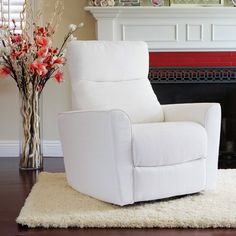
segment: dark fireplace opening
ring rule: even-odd
[[[219,168],[231,168],[236,167],[236,67],[150,67],[149,78],[154,90],[161,104],[189,103],[206,102],[217,102],[221,104],[222,110],[221,139],[220,137]]]

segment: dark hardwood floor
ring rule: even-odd
[[[20,226],[15,223],[15,220],[18,215],[20,210],[24,203],[25,199],[29,193],[33,184],[35,183],[37,176],[37,172],[31,171],[18,171],[18,162],[17,158],[0,158],[0,236],[11,236],[15,235],[19,236],[30,235],[40,235],[44,236],[48,235],[55,236],[67,235],[74,236],[72,235],[89,236],[100,236],[104,235],[113,236],[160,236],[176,236],[174,235],[183,236],[236,236],[236,229],[203,229],[199,230],[195,229],[77,229],[73,228],[69,229],[45,229],[41,228],[35,229],[30,229]],[[63,160],[62,158],[45,158],[44,163],[44,171],[57,172],[64,171]]]

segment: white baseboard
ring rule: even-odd
[[[1,141],[0,139],[0,157],[15,157],[19,156],[19,141],[14,140],[6,141]],[[49,141],[45,140],[44,142],[43,140],[43,156],[56,157],[61,157],[63,156],[62,152],[61,145],[60,141]]]

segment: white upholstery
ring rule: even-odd
[[[85,42],[76,41],[70,44],[68,50],[68,63],[71,81],[74,107],[79,111],[66,112],[59,115],[59,126],[67,178],[69,183],[74,189],[104,201],[120,205],[132,204],[137,201],[151,200],[192,193],[214,188],[216,181],[216,176],[219,142],[221,113],[219,104],[213,103],[166,105],[161,107],[157,100],[147,78],[148,70],[148,54],[147,45],[142,42],[101,42],[97,41]]]
[[[206,189],[214,189],[216,186],[217,175],[219,146],[220,136],[221,112],[221,108],[219,104],[215,103],[198,103],[194,104],[182,104],[168,105],[162,106],[165,114],[165,122],[178,121],[192,121],[201,124],[205,129],[207,133],[208,144],[207,147],[206,182]]]
[[[130,118],[132,122],[136,123],[149,122],[158,122],[164,120],[163,111],[155,95],[147,78],[148,74],[148,53],[147,46],[142,42],[113,42],[112,44],[108,42],[80,42],[72,41],[68,48],[69,57],[68,62],[73,94],[73,110],[97,110],[120,109],[126,112]]]
[[[105,201],[121,205],[133,203],[133,167],[131,155],[131,125],[128,117],[124,112],[116,110],[106,111],[70,112],[64,113],[59,116],[60,131],[63,150],[65,161],[65,168],[68,181],[71,186],[81,192]]]
[[[134,193],[134,202],[143,201],[153,199],[161,199],[180,195],[189,194],[201,191],[205,189],[206,183],[205,163],[205,159],[199,159],[193,161],[182,163],[183,164],[165,166],[149,167],[136,167],[134,170],[134,178],[135,182]]]
[[[134,164],[135,167],[150,167],[172,165],[190,161],[198,159],[206,158],[207,154],[207,137],[206,130],[200,125],[196,123],[192,122],[161,122],[159,123],[137,124],[132,125],[132,145]]]
[[[147,78],[149,67],[148,69],[149,64],[148,53],[147,45],[143,42],[119,42],[121,41],[114,42],[98,41],[72,41],[68,46],[68,63],[71,81],[73,85],[80,80],[93,81],[99,81],[108,82],[115,81],[117,82],[129,80],[135,80],[140,79]]]
[[[77,83],[73,88],[75,94],[75,103],[74,110],[99,110],[120,109],[126,112],[134,123],[152,122],[159,121],[163,121],[163,114],[161,106],[159,104],[155,95],[152,91],[151,84],[145,79],[127,81],[119,82],[100,82],[86,81],[82,80]],[[138,106],[134,106],[133,104],[138,104]],[[109,97],[109,102],[106,101]]]

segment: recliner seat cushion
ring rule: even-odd
[[[132,124],[133,150],[134,166],[139,167],[149,167],[171,165],[182,163],[202,158],[206,158],[207,152],[207,134],[204,128],[199,124],[192,122],[163,122],[159,123],[139,124]]]

